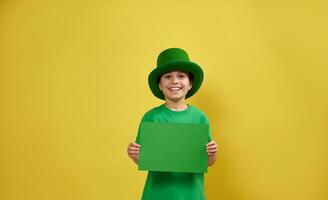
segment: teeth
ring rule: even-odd
[[[178,91],[182,88],[177,87],[168,88],[172,91]]]

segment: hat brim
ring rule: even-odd
[[[192,87],[186,95],[185,99],[186,99],[194,95],[199,89],[203,81],[204,74],[200,66],[197,64],[193,62],[187,61],[174,61],[176,62],[171,62],[159,67],[157,67],[149,74],[148,79],[148,83],[150,88],[152,92],[156,97],[160,99],[165,100],[165,97],[162,92],[159,88],[158,83],[158,78],[163,74],[172,71],[183,71],[191,73],[193,77],[192,83]]]

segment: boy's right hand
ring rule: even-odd
[[[129,157],[135,161],[133,162],[136,162],[137,164],[139,157],[139,155],[140,145],[136,143],[131,143],[128,145],[127,152]]]

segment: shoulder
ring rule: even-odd
[[[149,122],[153,120],[154,116],[158,114],[160,111],[161,113],[161,106],[157,106],[152,108],[146,112],[145,113],[143,116],[141,121],[144,122]]]
[[[209,123],[208,117],[206,116],[205,112],[204,112],[200,109],[196,107],[193,105],[189,105],[190,107],[191,112],[192,110],[193,115],[197,116],[198,119],[199,117],[200,123]]]

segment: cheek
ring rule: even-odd
[[[160,83],[158,85],[161,90],[165,89],[165,87],[166,83],[164,81],[160,81]]]
[[[164,86],[168,85],[168,81],[164,80],[162,80],[161,82],[160,80],[160,84],[162,87],[166,87]]]
[[[186,85],[189,91],[192,87],[192,84],[189,82],[187,82]]]

